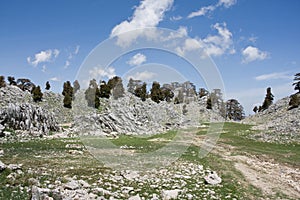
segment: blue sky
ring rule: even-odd
[[[183,0],[127,0],[102,0],[74,1],[66,0],[40,1],[2,0],[0,4],[0,74],[6,76],[27,77],[37,84],[44,86],[49,79],[53,90],[60,93],[64,81],[69,80],[73,81],[89,53],[101,42],[130,30],[149,27],[175,29],[182,37],[189,38],[184,45],[178,46],[175,51],[182,56],[187,52],[200,48],[204,48],[218,68],[224,83],[226,99],[235,98],[239,100],[245,108],[246,113],[251,113],[253,105],[262,103],[266,88],[271,86],[276,100],[289,95],[294,92],[291,86],[293,75],[300,70],[300,12],[300,1],[294,0],[213,0],[209,1]],[[159,76],[167,77],[166,82],[171,78],[167,70],[173,67],[175,71],[185,75],[200,87],[205,87],[203,81],[197,81],[186,62],[172,54],[155,50],[144,49],[133,51],[119,57],[107,68],[96,69],[95,73],[103,80],[115,74],[125,76],[128,71],[132,70],[132,77],[143,79],[149,83],[153,80],[161,80]],[[134,43],[134,39],[125,41]]]

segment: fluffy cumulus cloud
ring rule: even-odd
[[[140,65],[145,62],[146,62],[147,58],[144,54],[138,53],[134,55],[127,63],[131,66],[136,66]]]
[[[293,79],[293,76],[288,74],[290,73],[288,72],[277,72],[273,73],[260,75],[255,77],[255,80],[262,81],[266,80],[281,79]]]
[[[136,7],[132,17],[128,20],[122,22],[114,27],[111,32],[111,37],[118,36],[117,44],[121,46],[126,46],[130,44],[137,38],[141,35],[148,37],[156,37],[151,32],[143,30],[143,28],[151,27],[155,27],[163,20],[165,12],[169,10],[172,5],[174,0],[142,0],[140,5]],[[136,30],[136,31],[120,36],[117,35],[130,31],[134,31],[132,30]]]
[[[248,63],[258,60],[264,60],[268,58],[269,57],[269,53],[268,52],[259,50],[257,47],[249,46],[242,50],[243,59],[242,62],[244,63]]]
[[[115,76],[116,76],[115,69],[116,68],[110,67],[105,68],[98,66],[95,67],[90,70],[89,71],[89,80],[94,79],[99,80],[97,79],[109,78],[109,79]]]
[[[187,37],[188,35],[187,27],[180,26],[177,31],[174,31],[170,32],[170,34],[166,37],[162,37],[161,40],[164,41],[172,40],[180,38]]]
[[[151,72],[150,72],[146,70],[147,71],[140,72],[136,72],[135,74],[127,76],[127,80],[129,80],[131,78],[135,80],[147,81],[152,79],[158,74]]]
[[[236,4],[237,0],[219,0],[216,4],[202,7],[198,10],[189,14],[188,17],[189,18],[191,18],[199,16],[204,16],[211,13],[216,9],[219,7],[223,7],[228,8]]]
[[[60,52],[58,49],[49,49],[47,50],[38,52],[40,53],[35,54],[33,58],[31,57],[27,57],[27,62],[30,64],[34,66],[36,66],[41,63],[48,62],[52,61],[53,60],[58,57],[58,56]]]
[[[177,53],[181,54],[179,55],[184,55],[185,53],[189,51],[193,51],[199,49],[203,50],[204,53],[210,56],[220,56],[226,53],[233,54],[235,53],[235,50],[233,46],[232,34],[227,28],[227,27],[226,23],[217,23],[212,26],[212,29],[216,30],[218,34],[214,35],[208,35],[207,37],[200,39],[202,38],[190,38],[186,39],[184,45],[176,48]]]

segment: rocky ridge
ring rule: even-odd
[[[110,99],[101,103],[105,105],[101,112],[94,111],[93,113],[85,114],[92,111],[86,107],[86,102],[78,100],[74,109],[74,120],[72,127],[74,131],[82,134],[99,135],[137,134],[151,134],[160,133],[169,130],[178,128],[195,127],[200,126],[200,121],[225,121],[216,110],[206,110],[206,98],[199,99],[195,97],[197,101],[189,101],[189,103],[175,104],[172,102],[167,102],[163,101],[158,104],[149,99],[143,102],[138,98],[133,95],[126,93],[125,97],[116,100]],[[76,97],[75,99],[80,99],[80,97]]]
[[[20,130],[27,131],[31,135],[40,135],[49,134],[50,131],[58,131],[59,129],[58,125],[53,114],[42,108],[28,103],[18,104],[20,103],[13,104],[11,103],[7,106],[0,110],[0,123],[2,127],[0,129],[3,133],[4,127],[15,130]]]
[[[251,136],[253,138],[264,141],[269,142],[277,142],[281,143],[300,142],[300,107],[289,110],[289,103],[290,97],[286,97],[279,100],[275,103],[271,105],[268,109],[246,118],[241,122],[255,125],[253,129],[260,130],[260,132]]]

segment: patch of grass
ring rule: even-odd
[[[256,155],[261,156],[266,156],[277,161],[281,163],[286,163],[290,165],[296,166],[300,166],[300,144],[287,144],[269,143],[255,140],[247,138],[246,135],[257,133],[257,131],[251,130],[251,125],[242,124],[236,123],[228,123],[228,122],[224,124],[224,130],[227,132],[220,135],[220,141],[218,142],[223,142],[230,145],[234,146],[239,153],[243,154],[247,153]]]
[[[172,130],[174,131],[169,131],[165,133],[154,135],[148,137],[142,136],[131,136],[121,135],[119,138],[110,140],[112,143],[117,146],[127,146],[127,147],[135,149],[142,153],[145,153],[154,151],[159,149],[166,145],[166,144],[176,136],[177,132],[177,131]],[[155,139],[160,139],[154,142]]]

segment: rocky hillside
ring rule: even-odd
[[[30,132],[34,132],[48,134],[50,130],[57,130],[58,124],[72,124],[72,128],[69,131],[80,134],[114,135],[119,134],[151,134],[163,132],[167,130],[177,128],[194,127],[199,126],[200,121],[221,121],[225,120],[220,116],[218,109],[206,110],[206,97],[201,98],[188,96],[184,102],[179,104],[174,104],[174,102],[167,102],[163,101],[158,104],[149,99],[144,102],[130,93],[125,93],[125,96],[116,100],[112,98],[108,99],[101,99],[101,109],[98,110],[87,107],[87,103],[84,97],[84,91],[77,91],[73,105],[73,109],[63,108],[63,95],[50,92],[44,92],[42,102],[36,103],[32,101],[31,93],[23,91],[16,86],[8,86],[0,89],[0,108],[2,117],[0,120],[1,124],[7,128],[26,130]],[[34,114],[39,113],[38,117]]]
[[[189,101],[189,103],[175,104],[172,102],[167,102],[163,101],[158,104],[149,99],[144,102],[130,93],[126,93],[124,97],[117,100],[110,99],[106,100],[102,99],[101,106],[102,104],[102,111],[95,111],[88,110],[86,103],[80,96],[76,95],[74,106],[74,121],[72,125],[74,131],[80,134],[105,135],[130,134],[153,134],[163,132],[167,130],[177,128],[194,127],[199,126],[201,121],[220,121],[224,120],[216,110],[206,110],[206,98],[199,99],[195,97],[195,101]]]
[[[253,136],[254,138],[265,141],[270,142],[288,143],[291,142],[300,142],[300,107],[289,110],[289,102],[290,98],[288,97],[282,99],[271,105],[268,109],[246,118],[241,122],[248,123],[256,125],[254,128],[258,130],[262,130],[261,132]]]

